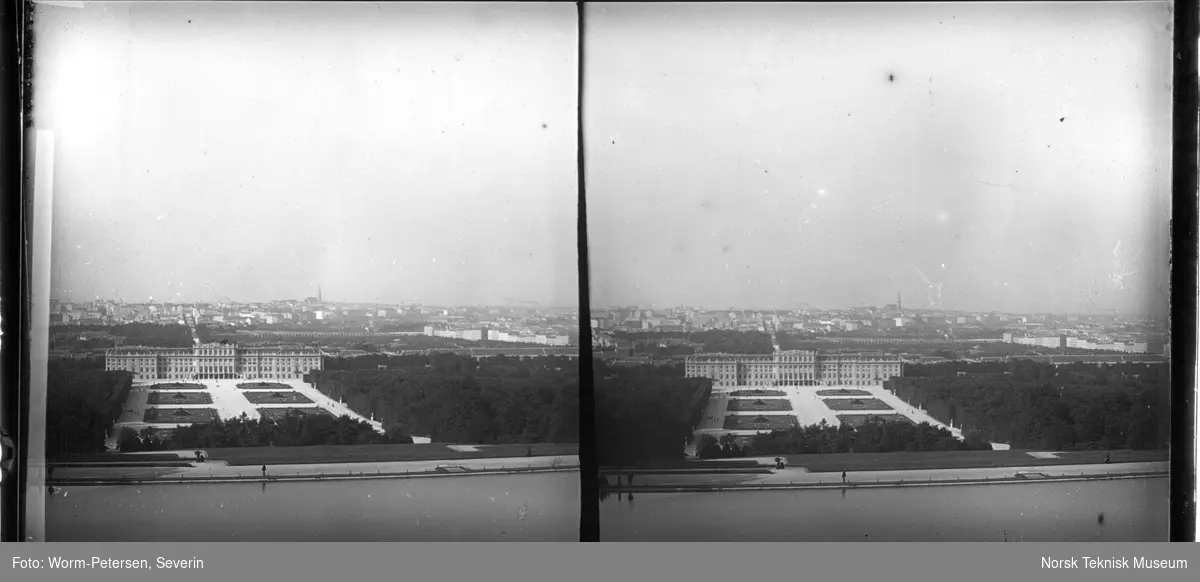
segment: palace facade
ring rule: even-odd
[[[243,348],[233,344],[204,344],[189,348],[118,347],[107,350],[105,369],[111,371],[128,371],[138,380],[155,379],[299,379],[310,371],[323,369],[323,354],[315,348],[295,347]]]
[[[823,354],[813,351],[783,351],[768,355],[730,354],[698,354],[687,357],[685,365],[685,376],[713,379],[715,386],[821,386],[882,385],[888,378],[902,376],[902,360],[896,356],[881,354]]]

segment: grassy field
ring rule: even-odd
[[[240,393],[252,404],[309,404],[314,402],[302,393],[291,391],[279,391],[277,392],[244,392]]]
[[[1106,453],[1111,453],[1111,463],[1165,461],[1169,459],[1168,451],[1086,451],[1057,453],[1059,458],[1045,459],[1034,458],[1023,451],[958,451],[871,453],[850,453],[802,455],[787,455],[788,466],[794,468],[803,467],[812,472],[904,470],[1033,466],[1046,466],[1103,463]]]
[[[195,408],[174,410],[167,408],[159,409],[155,408],[145,409],[144,418],[144,422],[149,423],[180,423],[189,424],[210,422],[218,417],[216,410],[212,409],[204,408],[199,409]]]
[[[785,430],[798,426],[798,418],[792,415],[729,415],[725,417],[724,430],[761,430],[765,431],[778,430]]]
[[[776,397],[782,397],[787,395],[784,391],[776,390],[769,390],[756,389],[752,390],[738,390],[731,393],[733,396],[740,397],[763,396]]]
[[[835,411],[848,410],[893,410],[893,407],[878,399],[873,398],[865,399],[823,399],[822,402],[830,409]]]
[[[237,388],[242,389],[256,389],[263,390],[267,389],[278,390],[290,390],[293,388],[286,384],[271,382],[252,382],[250,383],[240,383],[236,385]]]
[[[262,418],[269,418],[276,421],[280,421],[286,417],[290,412],[299,412],[305,415],[313,414],[318,415],[332,416],[334,414],[322,408],[258,408],[257,411]]]
[[[827,390],[817,390],[817,396],[871,396],[872,393],[868,391],[856,389],[831,389]]]
[[[149,386],[150,389],[159,390],[203,390],[207,388],[204,384],[192,383],[160,383],[158,384],[154,384]]]
[[[206,392],[180,392],[172,394],[167,394],[160,392],[154,392],[147,395],[147,404],[154,405],[171,405],[175,404],[186,405],[191,405],[212,404],[212,396]]]
[[[47,461],[55,465],[73,463],[138,463],[179,461],[178,455],[170,454],[144,454],[96,453],[94,454],[81,454],[67,455],[60,458],[51,459]]]
[[[532,449],[532,456],[562,456],[578,454],[579,444],[562,444],[540,443],[534,444],[477,445],[478,452],[463,452],[454,450],[443,444],[356,445],[291,447],[252,447],[213,449],[204,449],[211,460],[225,461],[232,466],[247,466],[268,464],[378,463],[387,462],[524,457]]]
[[[621,473],[631,469],[635,472],[642,471],[683,470],[690,471],[708,469],[754,469],[762,466],[755,460],[726,460],[722,461],[700,460],[679,460],[681,461],[650,462],[619,467],[603,467],[599,470],[604,474]]]
[[[756,400],[750,399],[735,399],[730,401],[727,409],[730,411],[754,411],[758,412],[767,411],[788,411],[792,410],[792,406],[789,400],[785,399]]]
[[[837,415],[838,421],[856,428],[864,425],[868,418],[890,422],[900,422],[910,424],[915,424],[913,420],[902,414],[885,414],[881,415],[873,414],[845,414],[841,415]]]

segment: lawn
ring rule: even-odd
[[[778,430],[785,430],[798,426],[798,421],[796,417],[791,415],[729,415],[725,417],[724,430],[761,430],[765,431]]]
[[[1169,460],[1169,451],[1084,451],[1059,453],[1059,458],[1045,459],[1034,458],[1023,451],[952,451],[873,453],[850,453],[799,455],[786,456],[790,468],[804,467],[811,472],[821,472],[901,470],[1042,466],[1046,466],[1103,463],[1106,453],[1111,453],[1111,463],[1164,461]]]
[[[635,472],[642,471],[680,470],[691,471],[709,469],[737,469],[750,470],[762,467],[756,460],[739,460],[735,459],[721,461],[707,460],[653,461],[623,466],[605,466],[600,469],[600,473],[611,474],[620,473],[630,470]]]
[[[170,383],[162,383],[149,385],[148,388],[156,390],[203,390],[207,389],[207,385],[196,383],[187,383],[174,382]]]
[[[753,411],[757,412],[770,411],[788,411],[792,410],[792,406],[789,400],[780,398],[767,400],[759,399],[735,399],[730,401],[728,407],[728,411]]]
[[[257,410],[262,418],[269,418],[276,421],[283,420],[290,412],[298,412],[305,415],[313,414],[317,415],[334,416],[331,412],[322,408],[315,407],[303,408],[258,408]]]
[[[167,394],[160,392],[149,393],[147,399],[147,404],[156,405],[170,405],[174,404],[185,405],[213,404],[212,396],[206,392],[177,392],[173,394]]]
[[[253,404],[310,404],[314,401],[303,394],[293,391],[279,391],[277,392],[243,392],[242,394],[247,400]]]
[[[96,453],[92,454],[73,454],[47,460],[54,464],[73,463],[130,463],[171,462],[180,461],[179,457],[174,454],[157,454],[151,453],[145,454],[111,453]]]
[[[212,449],[205,450],[211,460],[225,461],[232,466],[249,466],[267,464],[381,463],[387,462],[525,457],[532,449],[532,456],[559,456],[578,455],[579,444],[536,443],[532,444],[476,445],[478,451],[472,452],[456,451],[443,444],[358,445],[287,447],[251,447]]]
[[[761,396],[768,396],[779,397],[786,396],[785,391],[773,390],[753,389],[755,390],[738,390],[731,393],[734,396],[740,397]]]
[[[816,395],[821,396],[872,396],[872,393],[868,391],[856,389],[833,389],[829,390],[818,390]]]
[[[856,428],[865,424],[868,419],[872,419],[890,422],[898,422],[910,424],[915,424],[913,420],[902,414],[886,414],[882,415],[870,414],[847,414],[845,415],[837,415],[838,420],[842,423]]]
[[[210,422],[219,418],[215,409],[205,408],[173,409],[165,408],[150,408],[145,411],[144,422],[149,423],[171,423],[190,424]]]
[[[842,410],[893,410],[893,407],[878,399],[874,398],[863,399],[853,398],[844,398],[840,399],[823,399],[822,401],[829,409],[837,411]]]
[[[274,390],[292,390],[291,386],[285,384],[274,382],[250,382],[248,383],[240,383],[236,385],[237,388],[242,389],[252,389],[265,390],[269,389]]]

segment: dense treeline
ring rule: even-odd
[[[365,416],[372,416],[389,429],[412,435],[427,436],[438,442],[489,444],[552,442],[579,442],[579,406],[578,363],[569,358],[543,357],[522,360],[500,356],[481,360],[449,354],[385,358],[389,369],[376,371],[373,356],[341,361],[342,369],[328,369],[313,373],[307,378],[318,390],[336,399],[342,399],[353,410]]]
[[[98,331],[125,338],[122,344],[155,347],[191,347],[192,341],[190,329],[185,325],[176,324],[164,325],[153,323],[126,323],[128,324],[100,326],[96,325],[70,326],[72,332]]]
[[[979,364],[951,363],[934,366],[912,366],[906,369],[907,377],[889,382],[887,387],[906,402],[925,408],[930,415],[943,422],[951,422],[967,431],[977,431],[987,440],[1010,443],[1013,448],[1040,448],[1053,450],[1132,449],[1166,449],[1170,441],[1170,396],[1169,369],[1165,365],[1121,364],[1106,366],[1076,364],[1058,367],[1048,364],[1020,361]]]
[[[105,357],[100,355],[80,358],[62,358],[54,359],[52,365],[61,370],[92,371],[101,371],[105,370]]]
[[[132,383],[132,376],[126,372],[86,371],[61,367],[57,361],[49,364],[47,382],[46,431],[46,454],[48,458],[56,458],[70,454],[85,454],[105,451],[105,437],[122,410]]]
[[[703,344],[703,352],[716,353],[771,354],[773,350],[770,335],[757,331],[715,330],[707,330],[698,332],[642,332],[638,333],[618,332],[613,335],[626,342],[637,342],[667,339],[685,339],[696,344]],[[688,352],[677,346],[667,350],[671,355]]]
[[[322,415],[304,415],[298,412],[293,412],[278,422],[270,419],[250,419],[245,416],[225,421],[218,420],[208,424],[196,424],[163,432],[150,427],[138,432],[125,427],[118,438],[118,447],[121,452],[216,448],[273,446],[352,445],[412,443],[412,437],[393,431],[381,435],[368,423],[345,416],[338,418]]]
[[[846,453],[848,452],[875,453],[912,451],[991,450],[990,443],[976,435],[970,436],[964,441],[957,440],[948,430],[925,423],[918,424],[880,420],[869,420],[857,428],[844,423],[836,427],[824,423],[755,435],[747,442],[732,435],[724,435],[720,440],[710,435],[703,435],[698,445],[698,456],[703,459],[774,455]]]
[[[770,336],[766,333],[755,331],[743,332],[728,330],[710,330],[691,334],[692,341],[704,344],[704,352],[715,353],[763,354],[769,354],[773,352],[773,347]]]
[[[684,448],[694,429],[703,417],[712,389],[711,379],[685,378],[678,367],[628,367],[610,366],[602,361],[595,361],[595,444],[598,463],[603,466],[631,465],[648,462],[681,460],[684,456]]]
[[[638,342],[633,345],[630,353],[634,356],[648,356],[655,359],[668,359],[695,354],[696,350],[690,345],[683,344],[669,345],[661,345],[651,342]]]

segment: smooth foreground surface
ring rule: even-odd
[[[323,541],[578,541],[580,480],[578,471],[522,475],[479,476],[328,482],[277,482],[273,483],[63,487],[63,491],[46,499],[46,541]]]
[[[912,541],[1039,542],[1144,542],[1168,540],[1169,478],[1141,478],[1123,480],[1028,483],[1016,485],[968,485],[948,487],[672,493],[612,493],[600,503],[600,537],[605,542],[642,541],[846,542],[851,541],[888,542]]]

